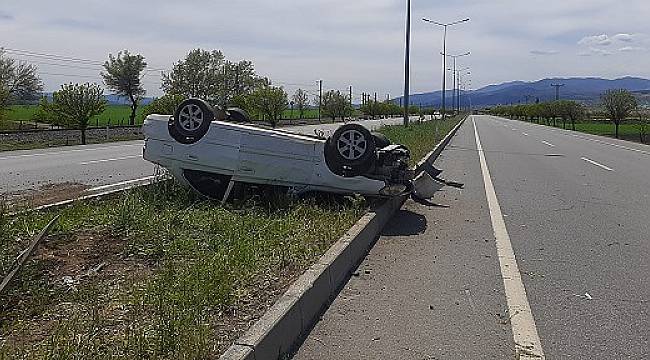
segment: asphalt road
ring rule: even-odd
[[[95,145],[63,147],[48,149],[4,152],[0,152],[0,194],[14,193],[26,190],[35,190],[47,185],[67,183],[83,184],[93,188],[110,186],[154,175],[154,165],[142,159],[142,153],[143,141],[124,142]],[[314,135],[314,130],[321,130],[327,133],[335,130],[342,123],[285,127],[281,129],[307,134]],[[372,130],[387,124],[395,124],[402,123],[401,118],[378,120],[367,120],[357,122]]]
[[[650,357],[650,322],[648,301],[650,297],[649,233],[650,227],[650,147],[636,144],[488,116],[475,116],[464,124],[437,162],[445,177],[466,183],[465,190],[443,190],[429,205],[409,201],[387,227],[368,256],[297,352],[294,359],[515,359],[517,351],[530,360],[542,354],[548,359],[645,359]],[[489,192],[477,147],[476,132],[479,136],[496,199],[488,201]],[[538,336],[541,346],[530,351],[515,342],[525,332]],[[527,304],[535,321],[525,321],[525,307],[512,307],[517,300]],[[526,291],[518,294],[511,283],[519,277]],[[504,239],[510,246],[515,257],[504,255]],[[516,274],[509,273],[508,261],[516,259]],[[498,230],[499,218],[505,221],[505,229]]]

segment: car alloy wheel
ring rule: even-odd
[[[350,129],[343,132],[339,138],[337,142],[337,148],[339,153],[344,159],[352,161],[360,159],[366,152],[368,147],[368,142],[364,135],[360,132],[355,129]]]
[[[201,127],[204,121],[204,114],[202,109],[198,105],[190,103],[181,108],[179,114],[179,123],[183,130],[190,132],[192,132]]]

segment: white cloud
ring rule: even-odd
[[[554,55],[559,54],[559,51],[555,50],[531,50],[530,53],[534,55],[546,56],[547,55]]]
[[[646,50],[642,47],[631,46],[627,46],[619,49],[620,52],[636,52]]]
[[[607,46],[611,44],[612,43],[612,39],[606,34],[603,34],[599,35],[587,36],[578,41],[579,46],[580,45],[591,46]]]
[[[631,42],[634,40],[634,36],[630,34],[620,33],[622,34],[617,34],[612,37],[614,40],[622,42]]]

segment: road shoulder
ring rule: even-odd
[[[437,166],[446,170],[443,176],[466,183],[466,189],[461,192],[449,189],[436,196],[433,204],[420,204],[409,201],[386,227],[377,243],[351,279],[296,353],[295,359],[341,358],[352,359],[424,359],[503,358],[514,357],[514,346],[507,315],[505,298],[479,165],[471,122],[466,122],[437,162]]]

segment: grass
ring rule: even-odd
[[[224,206],[198,199],[190,192],[170,181],[144,189],[133,190],[107,200],[82,202],[58,211],[42,211],[11,217],[0,211],[0,274],[4,274],[18,252],[41,227],[59,211],[62,219],[7,293],[0,297],[0,359],[34,358],[79,359],[127,358],[199,359],[218,356],[249,324],[297,274],[301,273],[354,223],[366,209],[361,199],[332,197],[296,199],[276,194],[250,195],[233,204]]]
[[[378,131],[383,134],[393,142],[407,146],[411,152],[411,159],[418,161],[431,151],[447,133],[453,129],[465,115],[455,117],[444,120],[446,121],[436,120],[420,123],[413,123],[407,128],[400,126],[386,126]]]

